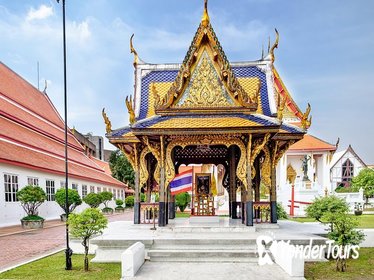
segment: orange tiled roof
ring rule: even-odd
[[[289,151],[332,151],[336,150],[336,146],[328,143],[318,138],[308,134],[306,134],[303,139],[302,139],[291,146],[290,145]]]
[[[63,175],[65,171],[64,152],[64,123],[60,116],[46,94],[39,91],[3,64],[0,64],[0,162],[2,162],[27,168],[41,170],[45,172]],[[69,130],[68,138],[69,176],[99,183],[124,187],[126,185],[115,179],[105,172],[105,170],[84,154],[84,149]]]

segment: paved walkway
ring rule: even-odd
[[[65,223],[58,220],[54,220],[52,221],[46,221],[44,229],[34,230],[23,230],[21,226],[16,226],[0,228],[0,272],[6,270],[6,269],[29,261],[54,252],[61,250],[65,247]],[[128,211],[122,214],[116,214],[108,216],[109,222],[118,221],[133,220],[133,212]]]

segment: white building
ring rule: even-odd
[[[45,92],[41,92],[0,62],[0,195],[0,226],[20,224],[20,219],[26,215],[16,197],[16,192],[28,184],[39,185],[47,192],[47,200],[39,209],[39,215],[47,219],[53,219],[58,218],[62,211],[55,201],[54,195],[57,189],[65,185],[64,130],[64,122],[53,105]],[[112,177],[99,162],[85,155],[83,148],[69,130],[68,136],[69,178],[69,187],[76,189],[83,197],[90,192],[112,191],[114,198],[124,198],[126,185]],[[78,211],[87,206],[83,204]],[[114,207],[114,200],[110,205]]]
[[[365,163],[361,159],[355,152],[350,144],[349,147],[346,149],[335,153],[332,159],[330,167],[331,179],[332,188],[336,188],[339,186],[349,186],[351,181],[353,177],[358,175],[361,170],[362,169],[367,167]]]
[[[337,147],[310,135],[305,135],[303,139],[292,145],[279,162],[277,168],[277,193],[278,201],[282,203],[287,212],[290,213],[292,196],[292,187],[294,191],[294,215],[302,215],[306,206],[317,196],[321,196],[332,192],[330,177],[330,162]]]

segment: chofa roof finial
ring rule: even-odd
[[[278,48],[279,38],[279,34],[276,28],[275,29],[276,35],[276,39],[273,45],[270,50],[270,53],[272,61],[273,62],[275,61],[274,50],[276,48]]]
[[[208,0],[204,0],[204,12],[202,17],[202,21],[201,21],[203,26],[207,26],[209,24],[210,20],[208,13]]]
[[[138,63],[138,56],[137,52],[133,46],[133,39],[134,35],[133,33],[130,39],[130,52],[134,54],[134,63],[133,61],[134,66],[135,68]]]

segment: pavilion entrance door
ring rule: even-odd
[[[214,202],[214,198],[211,187],[211,182],[212,182],[211,178],[212,174],[210,173],[196,173],[195,176],[195,182],[193,192],[193,204],[192,215],[197,216],[214,216],[215,214]]]

